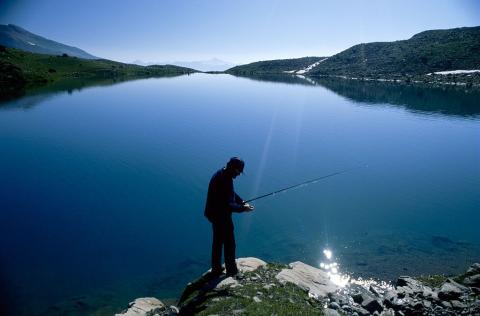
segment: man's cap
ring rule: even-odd
[[[244,166],[245,164],[243,160],[237,157],[233,157],[228,161],[227,166],[227,168],[233,168],[239,170],[242,174],[243,172]]]

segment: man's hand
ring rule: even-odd
[[[253,211],[254,210],[254,206],[247,203],[244,203],[243,208],[244,206],[244,211],[247,212]]]

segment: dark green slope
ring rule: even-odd
[[[401,75],[424,75],[431,72],[462,69],[463,70],[480,69],[480,27],[465,27],[456,29],[424,31],[415,35],[411,39],[392,42],[376,42],[356,45],[342,52],[331,57],[320,64],[307,74],[311,75],[330,75],[363,76],[367,77]]]
[[[19,49],[30,52],[45,54],[56,55],[69,54],[67,55],[87,59],[98,59],[98,58],[78,48],[60,43],[40,36],[30,32],[18,26],[11,24],[6,25],[0,25],[0,44],[7,47]]]
[[[237,75],[262,74],[274,74],[283,73],[287,71],[299,70],[307,67],[320,60],[326,57],[302,57],[304,58],[290,59],[271,60],[265,61],[261,61],[248,64],[244,65],[237,66],[229,69],[224,72]]]
[[[193,69],[170,65],[162,65],[142,66],[117,62],[103,59],[90,60],[66,56],[56,56],[31,53],[15,49],[0,47],[0,97],[17,94],[24,89],[32,87],[76,78],[89,79],[108,79],[106,78],[125,80],[140,78],[180,75],[197,72]]]

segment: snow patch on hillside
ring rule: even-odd
[[[322,59],[310,65],[305,68],[299,70],[295,70],[283,71],[285,73],[294,74],[298,74],[300,75],[308,73],[310,71],[317,66],[322,62],[328,59],[328,57],[323,59]]]
[[[480,72],[480,70],[452,70],[450,71],[444,71],[434,72],[433,74],[445,75],[452,74],[464,74]],[[428,73],[427,75],[432,75],[432,73]]]
[[[303,74],[307,73],[317,66],[321,63],[328,59],[328,57],[323,59],[322,59],[314,63],[303,69],[297,71],[296,73],[299,74]]]

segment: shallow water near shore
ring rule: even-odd
[[[445,88],[434,88],[342,80],[307,80],[297,77],[242,78],[225,75],[194,74],[189,76],[140,80],[70,91],[32,95],[0,104],[0,231],[0,293],[7,313],[13,315],[108,314],[120,310],[135,297],[152,296],[174,300],[187,283],[209,268],[211,228],[202,214],[209,177],[233,155],[241,156],[246,162],[245,174],[235,181],[236,191],[245,199],[334,172],[358,166],[362,168],[255,202],[255,212],[235,215],[238,257],[255,256],[267,261],[289,262],[299,260],[317,267],[321,263],[324,249],[330,249],[341,270],[359,276],[390,280],[403,274],[460,273],[473,262],[480,261],[480,235],[478,229],[480,202],[480,95],[476,92]]]

